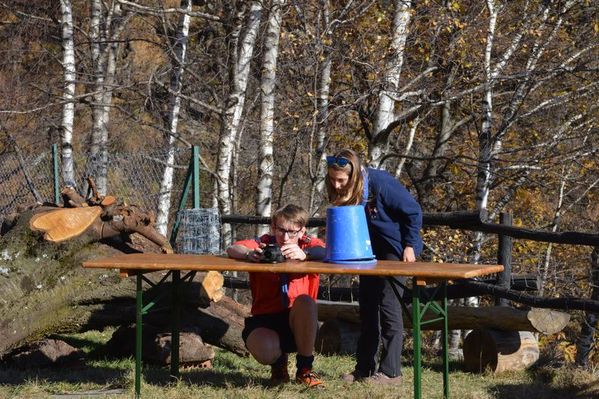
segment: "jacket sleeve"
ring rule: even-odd
[[[419,204],[402,184],[393,177],[389,175],[387,181],[383,186],[382,199],[383,205],[391,218],[400,224],[402,236],[403,245],[413,247],[416,251],[418,255],[422,246],[422,240],[420,235],[420,231],[422,227],[422,210]]]
[[[326,253],[325,249],[325,245],[323,241],[316,237],[311,237],[311,239],[307,245],[305,246],[304,251],[307,255],[307,260],[321,260],[325,257]]]

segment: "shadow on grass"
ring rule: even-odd
[[[105,386],[125,381],[130,369],[121,369],[113,367],[91,366],[83,362],[74,365],[70,364],[59,367],[53,367],[34,369],[21,369],[9,366],[0,365],[0,384],[13,386],[20,385],[33,381],[42,381],[50,383],[69,383],[73,384],[88,383],[93,383]]]
[[[133,367],[128,366],[123,368],[98,366],[91,365],[86,362],[74,365],[69,364],[58,367],[53,367],[34,369],[22,369],[4,365],[0,366],[0,384],[10,386],[22,385],[32,381],[41,381],[45,383],[63,383],[76,384],[89,383],[116,388],[121,388],[133,382],[128,380],[132,378]],[[219,371],[212,369],[199,369],[195,370],[181,370],[179,379],[188,385],[195,386],[207,385],[213,387],[243,387],[253,385],[268,387],[269,379],[265,378],[257,378],[241,372]],[[142,369],[142,377],[145,383],[157,386],[167,386],[172,384],[168,367],[148,366]]]
[[[246,373],[229,371],[225,372],[212,369],[200,369],[181,373],[180,380],[186,384],[192,386],[199,386],[206,385],[210,387],[221,388],[245,387],[253,385],[269,387],[269,379],[252,377]],[[144,370],[143,375],[144,381],[149,384],[157,386],[166,386],[171,384],[168,371],[163,369],[149,368]]]
[[[494,385],[492,390],[494,395],[493,397],[497,399],[511,399],[516,398],[537,399],[597,399],[598,395],[598,391],[592,387],[592,383],[585,387],[567,387],[555,388],[538,382],[533,384],[504,384]]]

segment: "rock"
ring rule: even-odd
[[[83,357],[83,352],[61,340],[55,339],[44,339],[21,348],[14,353],[7,357],[7,361],[19,368],[41,368],[62,365],[80,361]]]
[[[215,355],[214,349],[210,346],[204,343],[198,331],[192,327],[184,327],[180,333],[179,360],[181,366],[195,366],[210,367],[211,361]],[[161,365],[169,365],[171,361],[171,333],[162,331],[162,330],[152,325],[144,323],[142,331],[142,354],[143,360],[149,362]],[[125,327],[121,327],[115,331],[107,344],[107,350],[109,355],[117,357],[130,356],[135,356],[135,325]]]

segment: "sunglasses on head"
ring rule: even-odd
[[[327,156],[326,159],[328,167],[329,166],[337,165],[340,167],[344,167],[350,163],[351,162],[347,158],[331,156]]]

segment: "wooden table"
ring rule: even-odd
[[[347,265],[310,261],[303,262],[293,261],[276,264],[253,263],[210,255],[163,254],[127,254],[83,262],[84,268],[110,268],[118,269],[123,273],[136,276],[136,354],[135,391],[136,397],[140,397],[141,371],[141,340],[142,316],[152,304],[143,307],[143,272],[169,270],[163,281],[171,275],[173,291],[173,326],[171,362],[171,375],[176,377],[178,373],[179,339],[179,303],[177,298],[178,286],[181,280],[180,271],[234,271],[257,272],[338,274],[389,276],[402,276],[411,277],[413,282],[412,297],[412,319],[414,343],[414,399],[420,399],[422,395],[421,382],[421,327],[429,322],[422,320],[425,312],[431,311],[444,320],[443,337],[443,375],[444,397],[449,397],[447,342],[447,306],[446,283],[451,280],[471,278],[503,271],[503,265],[482,265],[435,263],[390,261],[382,260],[373,265],[361,264]],[[429,298],[424,298],[421,288],[432,284],[437,286],[437,294]]]

